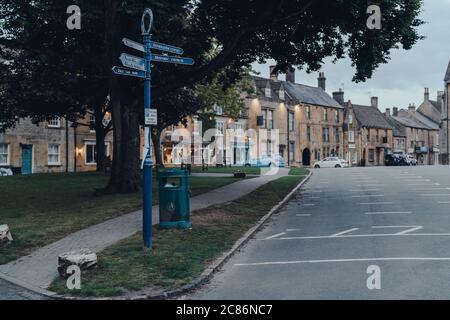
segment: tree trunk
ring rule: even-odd
[[[160,146],[161,144],[161,130],[157,129],[156,129],[152,132],[151,136],[154,149],[156,164],[158,168],[163,168],[164,166],[163,155],[162,155]]]
[[[97,172],[103,172],[105,169],[105,162],[106,158],[105,145],[106,130],[102,122],[104,116],[102,111],[97,107],[94,111],[95,121],[96,143],[96,166]]]

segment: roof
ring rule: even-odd
[[[285,81],[274,81],[269,79],[253,76],[254,82],[257,88],[257,94],[267,100],[273,101],[280,100],[278,93],[282,85],[286,92],[285,99],[287,102],[298,103],[302,103],[321,106],[337,108],[342,109],[343,107],[329,95],[325,91],[320,88],[300,84],[296,84]],[[269,85],[271,89],[271,98],[265,97],[265,88]]]
[[[447,68],[446,74],[444,80],[446,83],[450,83],[450,62],[449,60],[449,64]]]
[[[395,119],[392,118],[392,116],[387,116],[386,119],[389,124],[393,127],[393,136],[396,137],[407,137],[407,136],[403,129],[405,128],[395,120]]]
[[[304,103],[314,105],[343,109],[343,107],[322,89],[317,87],[308,86],[299,84],[294,84],[290,82],[283,82],[284,87],[290,96],[298,103]]]
[[[391,125],[386,119],[379,109],[371,106],[356,105],[352,105],[355,116],[358,121],[362,126],[370,128],[395,129]]]
[[[392,118],[403,126],[413,128],[431,130],[439,130],[439,125],[421,113],[416,111],[414,118],[407,110],[400,110],[398,116],[393,116]]]

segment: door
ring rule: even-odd
[[[311,153],[309,149],[307,148],[303,150],[302,157],[302,162],[303,166],[310,166],[311,162],[310,164],[310,159]]]
[[[31,174],[32,172],[33,152],[33,146],[31,145],[22,145],[22,174],[26,175],[27,174]]]

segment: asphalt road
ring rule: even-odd
[[[450,167],[436,166],[418,167],[391,167],[332,169],[317,169],[310,180],[282,210],[243,249],[230,260],[211,282],[186,299],[450,299]]]
[[[27,290],[0,279],[0,300],[42,300],[45,298],[43,297],[35,294]]]

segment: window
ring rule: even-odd
[[[292,164],[295,160],[295,142],[289,142],[289,162]]]
[[[268,110],[264,109],[262,111],[262,127],[265,128],[267,127],[267,111]]]
[[[51,128],[60,128],[61,126],[61,121],[59,117],[55,117],[49,120],[48,121],[48,127]]]
[[[271,91],[270,87],[266,87],[265,90],[265,96],[269,98],[271,98]]]
[[[48,165],[60,165],[60,145],[58,144],[49,144],[48,147]]]
[[[4,143],[1,143],[0,146],[0,165],[9,165],[9,145]]]
[[[89,142],[85,142],[85,150],[86,148],[85,157],[85,164],[88,165],[96,165],[96,161],[97,153],[96,143],[93,141],[87,141]],[[105,143],[105,156],[108,157],[109,155],[109,143]]]
[[[216,115],[223,115],[223,108],[220,106],[216,104],[214,104],[213,109]]]
[[[349,124],[353,124],[353,116],[351,113],[349,116]]]
[[[311,113],[310,106],[307,106],[306,109],[306,115],[308,120],[311,120]]]
[[[328,110],[326,109],[324,109],[324,118],[323,116],[324,121],[328,121]]]
[[[376,132],[375,141],[377,143],[379,143],[379,134],[378,130],[374,131]]]
[[[295,126],[294,119],[294,113],[290,112],[289,113],[289,131],[294,131]]]
[[[335,128],[335,142],[338,143],[340,142],[339,131],[339,129],[337,128]]]
[[[267,110],[267,128],[269,129],[273,129],[274,125],[273,118],[273,111],[271,110]]]
[[[369,149],[369,154],[368,152],[369,160],[368,158],[369,162],[374,162],[374,151],[373,149]]]
[[[216,121],[216,134],[219,135],[223,135],[224,133],[224,122],[222,121]]]
[[[245,124],[244,123],[240,123],[236,122],[234,125],[235,132],[236,136],[239,136],[240,137],[244,135],[245,128]]]
[[[285,100],[285,91],[281,89],[279,92],[279,96],[280,100]]]
[[[91,132],[95,132],[95,121],[96,123],[95,116],[92,114],[90,114],[89,117],[89,127]]]
[[[308,125],[307,130],[307,141],[310,142],[311,142],[311,129]]]
[[[330,141],[329,134],[329,128],[323,128],[322,135],[323,142],[328,142]]]
[[[354,143],[355,142],[354,135],[354,131],[349,131],[349,141],[350,143]]]
[[[339,123],[340,119],[339,112],[337,109],[335,112],[335,123]]]
[[[370,130],[369,128],[366,129],[367,133],[367,138],[366,136],[367,143],[370,143],[371,139]]]

